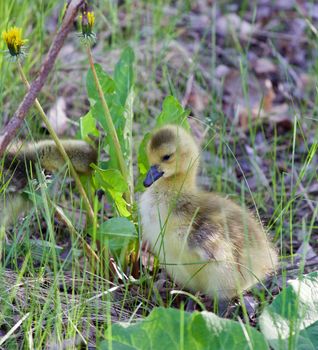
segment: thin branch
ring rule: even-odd
[[[53,67],[58,54],[62,47],[67,36],[73,25],[73,22],[79,10],[85,0],[72,0],[69,4],[67,11],[59,31],[56,35],[51,45],[40,71],[39,75],[31,84],[29,90],[10,121],[4,128],[0,134],[0,157],[1,157],[9,143],[15,136],[25,118],[28,111],[34,103],[37,96],[45,83],[48,76]]]

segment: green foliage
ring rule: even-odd
[[[147,172],[149,168],[149,164],[147,154],[147,145],[150,139],[151,135],[149,132],[147,133],[146,133],[142,141],[139,146],[138,159],[138,161],[139,171],[141,175],[145,175]]]
[[[128,98],[132,91],[134,79],[133,72],[134,53],[131,48],[126,48],[123,52],[115,68],[114,80],[107,74],[100,65],[95,64],[96,72],[109,108],[113,123],[115,127],[122,151],[123,155],[131,153],[131,144],[127,138],[127,134],[125,131],[132,121],[132,113],[127,113],[127,109],[132,110],[126,105],[130,102]],[[104,130],[106,135],[104,142],[107,147],[109,155],[109,160],[107,163],[107,168],[113,168],[118,169],[119,165],[115,149],[105,117],[102,102],[99,97],[92,71],[90,69],[87,75],[86,84],[88,95],[91,105],[91,111],[92,115],[100,124]]]
[[[318,349],[318,320],[308,327],[303,329],[299,332],[297,342],[297,347],[295,347],[299,350],[314,350]]]
[[[120,58],[115,67],[113,80],[99,64],[94,65],[98,81],[100,85],[107,105],[105,110],[105,104],[100,95],[93,72],[90,68],[87,75],[86,85],[91,108],[87,115],[81,119],[81,134],[83,138],[87,138],[89,134],[98,135],[96,123],[100,124],[104,131],[105,137],[103,141],[104,148],[108,154],[108,161],[94,166],[93,182],[96,188],[104,190],[122,218],[115,218],[104,223],[98,228],[98,234],[102,242],[114,250],[126,247],[128,241],[136,237],[132,232],[132,227],[135,233],[135,227],[129,220],[124,218],[131,216],[128,205],[126,193],[130,193],[133,184],[132,171],[132,141],[131,136],[132,130],[133,110],[132,106],[133,102],[133,92],[134,76],[133,71],[134,53],[131,48],[126,48],[122,53]],[[128,171],[124,171],[119,158],[120,155],[114,141],[114,136],[118,138],[120,150],[126,164]],[[108,107],[111,116],[107,119],[107,112]],[[118,238],[119,234],[124,235],[126,239]],[[114,229],[117,224],[117,231]]]
[[[221,108],[224,96],[228,107],[234,107],[236,99],[226,96],[226,81],[219,89],[214,82],[214,71],[220,62],[216,55],[218,44],[214,26],[207,26],[208,31],[196,45],[195,53],[191,51],[191,44],[180,25],[180,15],[192,18],[190,2],[168,2],[162,7],[155,1],[149,1],[146,6],[136,7],[133,2],[102,2],[100,8],[95,8],[96,14],[107,14],[96,23],[100,38],[108,38],[104,31],[111,32],[111,39],[98,43],[95,53],[106,56],[106,62],[112,61],[112,52],[128,42],[142,49],[147,78],[147,86],[144,79],[138,79],[137,95],[141,96],[142,108],[137,108],[142,135],[149,131],[149,113],[153,104],[158,102],[162,92],[170,90],[174,96],[184,96],[187,82],[194,73],[194,92],[197,84],[208,94],[208,107],[199,113],[202,121],[216,120],[219,141],[209,143],[209,150],[217,162],[212,161],[207,174],[216,190],[232,194],[240,187],[243,201],[248,200],[245,186],[234,174],[236,163],[242,163],[237,150],[244,142],[253,150],[253,155],[248,158],[251,162],[260,156],[261,163],[267,163],[260,181],[251,168],[258,185],[251,193],[260,212],[273,213],[269,229],[282,244],[282,255],[294,254],[294,235],[300,230],[309,234],[316,226],[315,211],[312,225],[304,210],[304,202],[298,186],[300,181],[312,200],[315,194],[309,192],[316,179],[316,167],[311,165],[317,146],[317,137],[310,133],[316,129],[316,119],[307,117],[317,114],[317,95],[308,82],[299,103],[290,104],[291,122],[294,126],[294,139],[291,132],[278,132],[285,127],[268,124],[255,126],[249,118],[249,136],[242,139],[242,132],[227,114],[223,114]],[[93,342],[95,329],[99,330],[107,321],[109,334],[114,327],[113,349],[138,348],[139,342],[155,337],[150,334],[150,317],[126,330],[120,326],[112,326],[114,312],[126,319],[140,313],[140,299],[148,307],[158,304],[158,300],[150,299],[128,287],[122,301],[104,304],[104,299],[110,295],[108,283],[103,283],[98,274],[86,273],[87,268],[77,256],[82,250],[79,240],[72,240],[72,247],[66,246],[68,232],[62,232],[59,239],[49,223],[50,216],[46,214],[46,224],[42,233],[42,221],[35,210],[35,217],[29,217],[11,233],[2,236],[1,241],[5,246],[0,252],[2,264],[0,270],[0,316],[1,338],[15,326],[20,326],[1,346],[8,349],[27,347],[39,348],[65,346],[79,334],[85,337],[89,329],[89,342]],[[260,321],[262,331],[274,349],[317,349],[318,329],[316,296],[318,284],[312,283],[304,296],[294,288],[284,289],[271,305],[265,308]],[[52,39],[52,26],[60,1],[0,1],[1,32],[11,24],[22,26],[29,41],[28,54],[22,63],[26,73],[32,81],[35,67],[40,65]],[[131,144],[127,138],[128,122],[132,120],[131,107],[132,102],[131,75],[134,69],[128,69],[133,56],[129,53],[120,61],[121,69],[116,68],[113,77],[106,73],[99,64],[95,66],[112,113],[114,123],[123,133],[119,137],[127,162],[131,160],[129,153]],[[214,330],[206,334],[207,326],[204,317],[197,317],[197,322],[187,328],[193,316],[174,310],[175,320],[156,311],[155,332],[165,334],[161,339],[156,338],[156,344],[165,345],[168,340],[177,339],[179,348],[187,348],[189,336],[195,336],[202,348],[216,332],[215,328],[223,321],[218,318],[210,324]],[[10,119],[25,93],[16,70],[0,54],[1,125]],[[82,63],[82,58],[68,60],[69,54],[62,53],[60,62],[45,87],[46,92],[39,97],[46,111],[51,107],[52,99],[69,84],[69,72]],[[107,129],[95,84],[88,72],[90,112],[81,119],[81,137],[86,140],[90,135],[98,136],[100,127]],[[114,249],[124,247],[122,241],[130,240],[134,235],[126,218],[115,218],[101,224],[97,235]],[[123,198],[122,173],[118,182],[110,176],[112,170],[115,179],[119,172],[116,157],[111,157],[106,166],[99,164],[99,169],[109,171],[108,176],[95,171],[95,185],[99,180],[105,186],[120,215],[120,202]],[[312,81],[317,81],[318,60],[309,53],[317,53],[317,42],[310,14],[304,19],[308,25],[304,39],[310,49],[305,67]],[[281,42],[274,39],[274,56],[266,57],[278,61],[277,70],[280,84],[292,83],[289,57],[275,53]],[[174,42],[191,53],[191,64],[175,64],[166,54],[175,53]],[[32,111],[24,124],[31,131],[26,133],[37,139],[42,137],[40,124]],[[236,62],[249,62],[250,47],[246,45],[246,53],[221,45],[224,52],[229,49],[237,59],[230,64],[231,71],[237,67]],[[181,110],[171,97],[170,108],[164,106],[159,118],[162,123],[174,123],[174,110]],[[146,148],[148,133],[140,147],[138,162],[141,177],[148,171]],[[137,346],[126,345],[119,337],[120,330],[124,336],[134,327],[145,330],[140,340],[136,339],[137,330],[132,333]],[[254,99],[247,91],[249,74],[254,72],[254,65],[248,65],[248,70],[241,69],[245,100]],[[76,88],[73,100],[76,113],[83,110],[83,101]],[[232,7],[221,5],[216,14],[217,19]],[[287,19],[285,10],[274,19],[279,24]],[[145,91],[159,95],[149,101],[142,97]],[[112,142],[108,147],[109,137],[104,144],[108,155],[113,154]],[[248,2],[244,0],[240,9],[240,18],[245,13]],[[77,79],[71,82],[81,88],[81,74],[78,70]],[[122,10],[130,20],[122,26]],[[163,66],[166,70],[161,80],[157,79]],[[167,16],[167,9],[172,6],[176,11],[171,11],[172,16]],[[121,233],[116,232],[111,225],[120,226]],[[147,16],[147,29],[145,32],[143,16]],[[19,325],[22,315],[31,315]],[[217,338],[215,348],[223,349]],[[227,348],[241,349],[240,344],[233,347],[227,344]],[[24,137],[26,129],[21,128],[20,138]],[[36,229],[32,223],[35,219],[40,223]],[[218,337],[230,337],[230,331]],[[255,142],[255,134],[259,137],[260,142]],[[155,275],[150,277],[151,283],[155,281]],[[258,6],[252,4],[255,14]],[[289,122],[285,115],[282,123]],[[270,135],[271,128],[275,129],[274,135]],[[78,212],[73,219],[77,224]],[[311,311],[311,316],[301,321]],[[275,326],[281,334],[280,341]],[[198,91],[198,100],[203,95]],[[312,240],[317,239],[313,231]],[[299,74],[302,67],[296,67]],[[243,330],[245,325],[237,324]],[[66,262],[72,265],[71,271]],[[192,333],[184,332],[190,328]],[[288,165],[291,161],[292,172]],[[67,43],[73,45],[73,39]],[[135,306],[130,300],[136,300]],[[192,29],[190,24],[185,29]],[[224,40],[231,45],[231,40]]]
[[[149,140],[151,136],[151,132],[147,132],[144,136],[139,146],[137,162],[138,162],[139,175],[137,183],[135,190],[137,191],[141,191],[144,189],[143,185],[143,181],[147,172],[148,172],[149,168],[149,164],[147,154],[147,145]]]
[[[123,246],[127,246],[130,241],[137,238],[137,234],[136,229],[134,225],[131,221],[126,218],[122,217],[116,217],[118,218],[113,218],[106,221],[98,228],[97,238],[99,238],[100,242],[110,248],[112,252],[119,252],[122,250]]]
[[[288,349],[318,349],[318,343],[318,272],[313,272],[300,279],[289,281],[290,285],[281,292],[275,299],[271,305],[266,306],[260,317],[260,328],[272,347],[279,350]]]
[[[115,68],[114,74],[114,78],[116,87],[116,92],[119,105],[125,106],[128,96],[133,86],[134,80],[133,64],[134,60],[134,53],[132,49],[128,47],[123,52],[120,59]]]
[[[97,137],[99,136],[99,132],[97,129],[96,125],[96,121],[91,112],[90,110],[86,115],[80,118],[80,125],[81,139],[85,140],[89,139],[89,135],[91,135]]]
[[[94,179],[96,188],[100,188],[107,192],[113,200],[115,205],[118,210],[119,214],[126,217],[130,215],[130,213],[127,209],[127,204],[122,195],[128,190],[128,185],[126,181],[118,169],[102,169],[95,165],[92,165],[95,170],[95,174]]]
[[[116,89],[115,83],[112,79],[103,69],[100,64],[95,64],[95,69],[97,73],[99,81],[102,87],[103,93],[104,91],[105,96],[110,95],[115,93],[115,89]],[[99,101],[99,96],[91,69],[89,69],[86,79],[86,85],[88,96],[90,100],[91,105],[93,105],[97,102]]]
[[[300,279],[289,281],[290,285],[277,296],[271,305],[266,306],[260,317],[259,323],[262,334],[254,328],[238,322],[221,318],[211,312],[203,312],[187,313],[182,310],[158,308],[154,309],[148,317],[134,324],[116,325],[112,327],[111,346],[122,349],[154,349],[171,348],[196,349],[269,349],[269,344],[274,350],[294,349],[318,349],[318,272],[314,272]],[[102,350],[110,348],[110,341],[106,334],[107,340],[103,341],[100,346]]]
[[[163,104],[162,111],[157,118],[156,123],[156,127],[160,127],[167,124],[177,124],[182,126],[188,130],[190,130],[189,123],[188,125],[187,118],[190,113],[191,112],[188,110],[184,110],[184,109],[175,97],[171,96],[167,96],[164,101]]]
[[[103,350],[110,349],[112,344],[113,349],[178,349],[201,350],[238,349],[242,350],[255,349],[269,349],[262,334],[256,330],[248,326],[229,320],[223,319],[212,313],[208,312],[200,312],[189,313],[182,310],[158,308],[155,308],[147,318],[132,325],[121,325],[117,324],[112,327],[112,339],[103,341],[98,348]]]
[[[129,129],[132,122],[132,109],[131,105],[132,101],[128,98],[132,93],[133,83],[134,79],[133,74],[133,70],[134,54],[131,48],[126,48],[123,52],[115,68],[114,80],[107,74],[100,65],[95,64],[96,73],[109,108],[113,123],[115,127],[122,152],[125,155],[131,154],[131,143],[128,137],[127,128]],[[104,110],[98,92],[92,71],[88,70],[86,85],[91,108],[88,114],[82,118],[81,125],[81,133],[84,137],[91,133],[96,136],[96,127],[92,118],[101,125],[104,130],[106,136],[103,142],[106,150],[109,156],[109,161],[102,165],[104,169],[97,169],[94,180],[97,188],[101,187],[110,193],[121,215],[128,216],[129,214],[125,202],[122,198],[123,194],[129,187],[121,185],[121,188],[126,188],[122,191],[117,185],[124,182],[128,183],[133,181],[130,179],[123,179],[119,171],[119,164],[113,140],[105,118]],[[112,175],[119,178],[114,189],[113,182],[109,189],[105,184],[110,181]],[[109,171],[102,174],[101,171],[106,169]],[[127,164],[132,161],[126,157]]]

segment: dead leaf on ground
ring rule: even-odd
[[[218,18],[216,22],[216,30],[219,35],[226,36],[233,36],[237,35],[242,40],[248,40],[251,38],[258,28],[258,24],[252,24],[240,18],[236,13],[230,13],[225,15]]]
[[[247,83],[244,82],[242,75],[236,70],[231,70],[224,79],[224,90],[227,95],[224,99],[227,104],[234,106],[234,114],[235,112],[234,124],[242,128],[242,130],[247,130],[250,118],[253,121],[266,117],[273,107],[273,102],[276,96],[271,82],[269,79],[263,80],[257,80],[255,76],[250,73],[248,77]],[[243,92],[245,88],[246,93]],[[246,84],[248,86],[243,87]]]
[[[285,130],[289,130],[291,129],[293,124],[293,120],[289,112],[289,107],[287,103],[283,103],[283,104],[276,105],[272,107],[269,111],[269,114],[266,116],[270,123],[281,127]]]
[[[263,74],[274,73],[277,71],[277,67],[276,66],[270,59],[266,58],[259,58],[255,61],[254,65],[254,69],[257,74]]]
[[[207,107],[209,103],[210,98],[208,93],[196,83],[193,83],[188,98],[188,104],[192,109],[195,114],[198,114],[203,112]]]
[[[58,98],[55,103],[48,112],[47,114],[50,122],[55,131],[58,135],[63,135],[68,127],[68,119],[66,115],[66,103],[64,97],[58,97]]]
[[[193,118],[191,115],[188,119],[189,123],[191,127],[192,133],[195,138],[195,139],[200,145],[203,143],[206,133],[206,126],[197,118]]]

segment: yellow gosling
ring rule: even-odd
[[[261,280],[268,274],[274,271],[277,264],[277,253],[260,225],[250,212],[218,194],[205,192],[198,188],[196,180],[200,159],[200,150],[191,135],[184,128],[173,125],[167,125],[155,131],[150,140],[147,148],[149,161],[151,166],[144,182],[147,189],[141,196],[140,205],[143,234],[143,238],[149,242],[152,249],[166,269],[169,274],[181,287],[195,292],[199,291],[214,298],[225,299],[232,298]]]

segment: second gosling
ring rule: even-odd
[[[211,193],[200,190],[196,182],[200,156],[199,148],[190,134],[180,126],[168,125],[156,130],[150,139],[147,149],[149,161],[151,166],[144,183],[147,190],[142,194],[140,202],[143,231],[143,238],[149,242],[152,249],[175,282],[181,286],[194,292],[200,291],[214,298],[225,299],[231,299],[261,280],[268,274],[274,271],[277,264],[277,253],[261,226],[249,211],[216,193]]]
[[[10,145],[9,150],[0,162],[0,187],[2,194],[0,197],[0,230],[15,222],[24,211],[28,211],[31,203],[22,193],[28,182],[29,178],[35,177],[36,173],[35,166],[36,162],[44,169],[54,173],[60,171],[65,166],[65,162],[53,140],[45,140],[34,143],[16,144]],[[76,171],[81,174],[90,174],[91,170],[90,164],[97,162],[97,153],[96,149],[84,141],[78,140],[62,140],[61,142]]]

